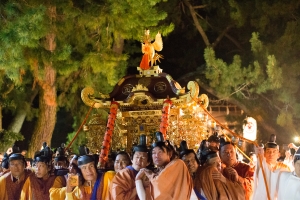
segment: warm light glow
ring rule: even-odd
[[[297,135],[295,138],[294,136],[294,141],[297,142],[299,141],[299,137]]]

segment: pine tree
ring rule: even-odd
[[[300,5],[300,1],[274,1],[270,0],[250,1],[201,1],[184,0],[186,10],[194,27],[198,32],[198,38],[195,46],[201,43],[205,45],[204,58],[206,62],[206,66],[201,66],[199,73],[204,84],[208,84],[219,98],[238,103],[251,116],[258,119],[258,123],[263,127],[261,138],[268,138],[270,133],[278,133],[278,138],[282,139],[286,142],[290,142],[288,137],[284,137],[285,134],[293,135],[298,134],[297,125],[299,118],[299,104],[298,100],[299,96],[299,64],[297,53],[300,45],[298,38],[300,27],[298,22]]]

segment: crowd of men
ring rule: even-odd
[[[288,147],[296,150],[295,154],[291,155],[287,152],[284,162],[279,161],[279,146],[273,139],[260,147],[255,147],[255,153],[251,152],[249,164],[238,160],[238,152],[235,144],[215,134],[202,141],[197,154],[193,149],[189,149],[186,141],[182,141],[179,148],[172,146],[169,141],[165,141],[161,133],[156,132],[156,141],[150,147],[146,145],[146,136],[141,134],[139,144],[135,146],[130,154],[123,151],[118,152],[113,160],[113,168],[107,161],[107,169],[97,169],[97,163],[100,155],[90,153],[86,146],[80,146],[78,155],[66,156],[63,146],[57,149],[57,153],[53,153],[46,143],[43,143],[43,148],[35,154],[32,168],[28,163],[17,147],[10,148],[5,154],[1,162],[0,179],[0,200],[10,200],[27,199],[44,200],[49,199],[58,200],[62,199],[107,200],[187,200],[191,199],[210,200],[226,199],[233,200],[295,200],[300,198],[300,149],[291,143]],[[257,156],[259,162],[254,162]]]

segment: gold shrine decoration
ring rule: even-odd
[[[112,138],[112,136],[114,129],[115,121],[117,116],[117,112],[119,105],[117,102],[113,101],[112,103],[111,101],[110,111],[107,124],[106,130],[103,141],[102,146],[101,152],[99,157],[99,161],[100,167],[103,167],[104,169],[105,163],[106,163],[108,159],[108,155]]]
[[[160,132],[163,134],[164,138],[165,139],[166,139],[166,135],[169,123],[170,105],[171,107],[172,101],[168,99],[164,101],[162,111],[161,121],[160,128]]]

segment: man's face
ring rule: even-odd
[[[217,168],[219,172],[220,170],[221,172],[221,160],[219,156],[212,158],[208,160],[208,164]]]
[[[128,156],[121,154],[119,154],[116,158],[114,164],[114,169],[116,173],[121,170],[123,169],[130,164],[130,159],[129,161]]]
[[[36,165],[36,169],[35,173],[38,178],[47,178],[49,173],[49,169],[46,163],[42,162],[38,162]]]
[[[158,147],[154,147],[156,148],[153,148],[152,152],[152,156],[153,162],[157,167],[161,167],[164,166],[170,162],[170,156],[167,152],[167,149],[162,149]]]
[[[13,160],[9,162],[9,168],[11,172],[12,176],[16,178],[22,176],[24,174],[25,164],[22,160]]]
[[[276,148],[266,148],[265,152],[264,153],[265,159],[266,157],[266,162],[269,164],[274,164],[276,163],[279,156],[279,150]]]
[[[96,181],[97,179],[97,172],[95,167],[95,163],[93,162],[92,162],[82,165],[79,167],[82,173],[83,177],[86,181]]]
[[[221,149],[220,157],[222,162],[227,166],[225,167],[230,167],[236,163],[237,161],[236,155],[236,151],[233,145],[229,144],[222,146]]]
[[[298,178],[299,176],[300,178],[300,160],[297,160],[294,164],[295,172]]]
[[[194,153],[190,153],[185,155],[182,157],[182,159],[185,163],[190,173],[191,174],[196,172],[198,168],[199,165],[198,164],[196,160],[195,155]]]
[[[132,162],[132,166],[135,170],[139,171],[142,168],[144,168],[148,166],[149,165],[148,156],[147,152],[135,152],[133,158]]]

